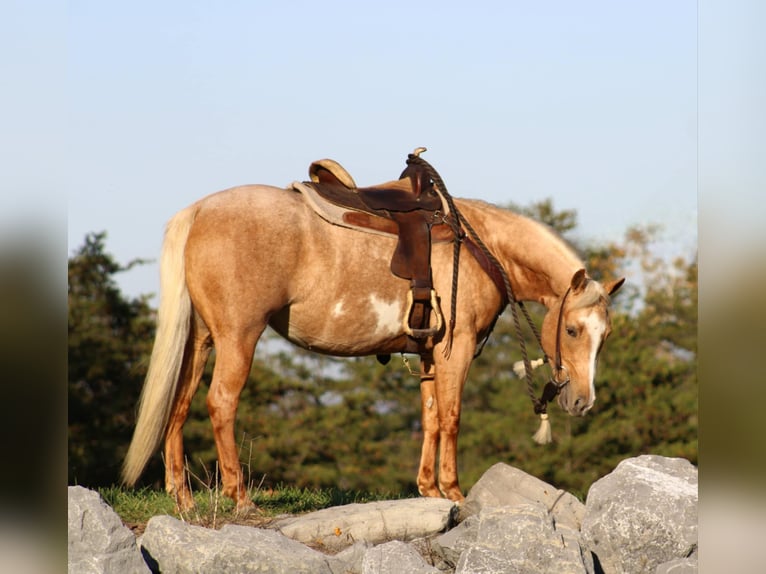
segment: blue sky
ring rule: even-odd
[[[305,177],[310,161],[329,156],[341,162],[362,186],[394,178],[400,171],[407,153],[420,145],[430,148],[425,157],[440,171],[452,195],[523,204],[551,197],[556,208],[578,210],[580,236],[587,240],[620,239],[628,226],[655,223],[665,226],[665,249],[688,257],[696,250],[700,127],[698,115],[700,105],[732,105],[699,98],[698,23],[717,19],[716,8],[689,0],[629,2],[602,1],[496,2],[278,2],[108,2],[73,0],[61,10],[64,25],[64,97],[58,106],[64,112],[65,162],[60,171],[66,179],[68,252],[80,245],[87,231],[108,231],[107,248],[121,261],[158,257],[165,222],[178,210],[206,194],[244,182],[283,185]],[[157,265],[146,265],[121,276],[121,285],[131,296],[158,290]],[[17,1],[11,9],[32,11]],[[726,56],[712,49],[713,60]],[[20,59],[35,57],[31,48]],[[713,97],[718,83],[709,81]]]

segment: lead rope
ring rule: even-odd
[[[457,292],[457,279],[460,247],[465,236],[462,227],[466,229],[468,233],[490,262],[500,272],[506,292],[506,304],[510,304],[514,325],[522,356],[525,373],[527,391],[533,404],[535,413],[540,415],[541,421],[539,429],[532,437],[537,444],[547,444],[553,440],[547,410],[547,403],[553,400],[560,389],[552,380],[546,384],[540,399],[535,396],[532,374],[533,368],[529,360],[516,305],[520,307],[544,355],[543,362],[550,362],[542,346],[541,337],[522,302],[516,301],[510,281],[504,268],[490,251],[464,216],[457,208],[443,181],[437,171],[424,159],[419,156],[427,148],[417,148],[414,153],[408,155],[407,164],[414,163],[424,168],[445,199],[450,210],[451,219],[443,220],[450,225],[455,236],[455,245],[453,259],[453,276],[450,323],[445,357],[450,355],[452,340],[452,333],[455,323]]]
[[[514,326],[521,352],[524,366],[527,392],[533,404],[534,412],[540,415],[541,421],[539,429],[533,436],[533,440],[539,444],[546,444],[552,442],[552,435],[549,417],[547,413],[547,403],[554,399],[559,389],[555,384],[550,382],[545,386],[541,398],[535,396],[532,374],[533,368],[529,359],[517,308],[520,307],[539,344],[544,356],[543,362],[549,362],[548,358],[543,349],[540,336],[523,303],[516,300],[510,281],[504,268],[489,250],[469,223],[462,214],[458,213],[461,222],[466,228],[473,239],[485,255],[501,274],[506,291],[508,303],[511,307]]]

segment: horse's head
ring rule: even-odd
[[[624,283],[624,278],[604,284],[587,277],[584,268],[574,274],[567,293],[550,306],[544,320],[541,336],[544,349],[551,359],[555,382],[563,384],[558,399],[559,405],[570,414],[582,416],[593,406],[596,397],[594,383],[599,353],[612,328],[608,309],[611,297]]]

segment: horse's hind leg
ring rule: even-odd
[[[441,493],[437,487],[435,469],[437,452],[439,440],[439,426],[434,377],[434,366],[430,357],[421,357],[421,421],[423,432],[423,440],[419,470],[417,478],[418,490],[422,496],[440,497]]]
[[[176,395],[168,423],[165,438],[165,462],[166,472],[165,477],[166,491],[174,497],[180,510],[187,510],[194,506],[192,495],[186,478],[183,443],[183,426],[188,416],[191,401],[198,387],[211,350],[211,340],[209,331],[199,318],[195,317],[187,344]]]
[[[244,333],[237,337],[230,335],[215,341],[217,357],[212,380],[207,399],[207,404],[212,424],[218,455],[224,494],[235,500],[238,511],[245,511],[255,506],[247,493],[234,435],[234,427],[237,408],[241,392],[246,382],[251,366],[255,345],[266,325],[262,328]]]

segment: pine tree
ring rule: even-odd
[[[132,434],[134,419],[133,414],[145,372],[145,363],[151,348],[154,332],[153,313],[146,298],[126,299],[119,290],[113,276],[141,262],[137,260],[123,267],[104,251],[106,233],[90,233],[83,244],[69,260],[68,273],[68,376],[69,462],[68,479],[71,484],[93,486],[109,484],[118,480],[121,462]]]

